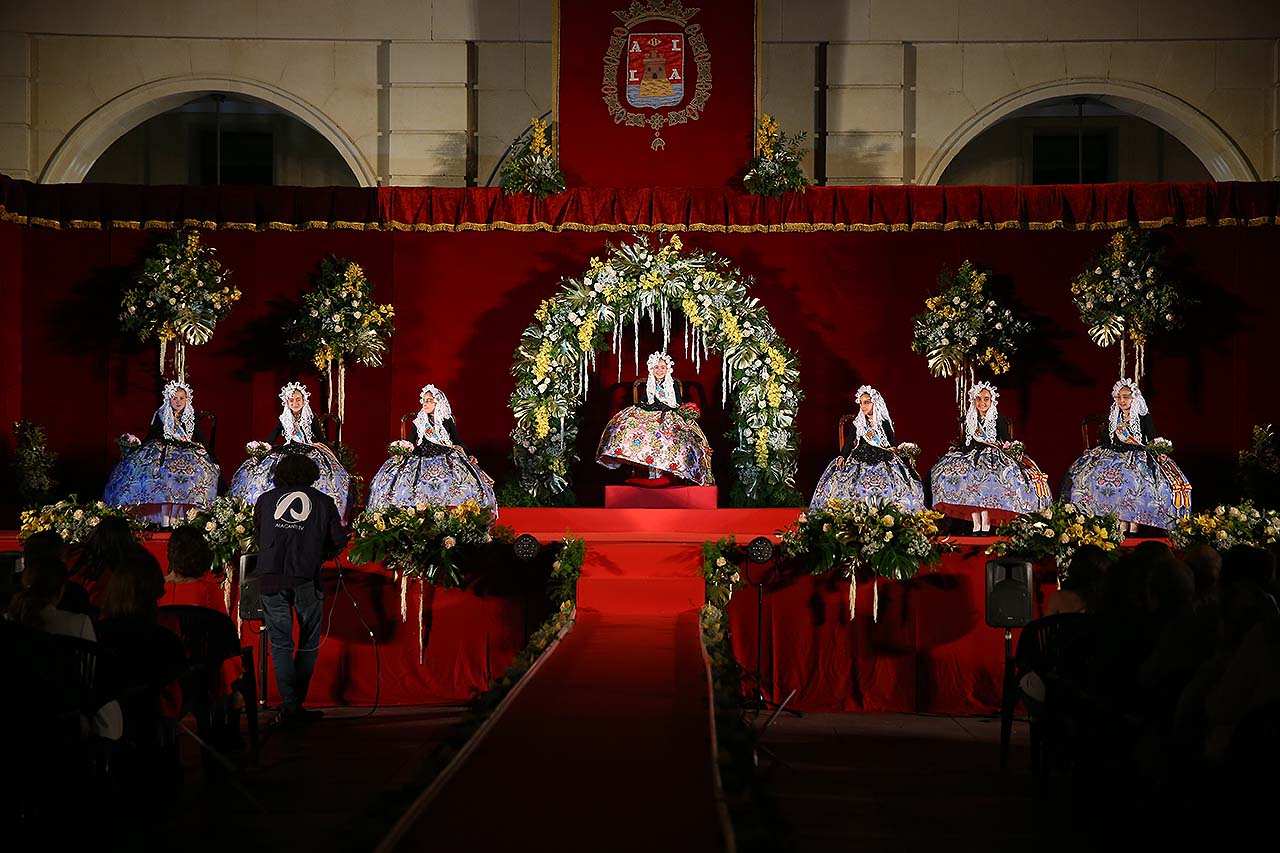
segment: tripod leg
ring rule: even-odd
[[[793,715],[800,716],[800,712],[785,708],[798,690],[794,687],[787,695],[782,702],[771,715],[762,728],[763,730],[768,728],[785,709]]]
[[[1007,768],[1010,746],[1013,713],[1017,700],[1016,686],[1014,682],[1015,673],[1014,660],[1011,653],[1012,642],[1010,630],[1005,630],[1005,641],[1006,649],[1001,708],[1000,751],[1000,765],[1001,769]]]
[[[266,626],[264,621],[260,635],[259,644],[259,664],[260,688],[258,702],[260,708],[267,708],[268,682],[268,646]]]

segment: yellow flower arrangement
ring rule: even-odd
[[[577,334],[580,351],[585,353],[591,351],[596,327],[596,320],[595,316],[588,316],[583,322],[579,328]]]
[[[544,340],[540,346],[535,358],[534,377],[536,381],[540,382],[546,378],[550,372],[551,364],[552,342],[549,340]]]
[[[722,309],[720,313],[722,331],[726,339],[734,346],[740,345],[743,339],[736,316],[731,313],[728,309]]]

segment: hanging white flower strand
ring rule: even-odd
[[[418,581],[418,619],[417,632],[419,651],[419,664],[423,665],[425,657],[425,582],[421,577]]]

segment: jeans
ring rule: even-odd
[[[262,595],[261,599],[271,648],[271,656],[278,686],[284,707],[300,707],[305,700],[318,655],[323,609],[323,592],[313,581],[306,581],[294,587]],[[298,647],[295,655],[292,633],[292,621],[293,611],[298,615]]]

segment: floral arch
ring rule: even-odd
[[[609,248],[603,260],[594,257],[582,277],[563,279],[556,294],[541,304],[515,351],[513,369],[516,385],[510,404],[517,423],[512,433],[517,480],[508,486],[503,502],[552,503],[561,501],[571,487],[570,465],[577,460],[578,413],[586,395],[587,381],[598,354],[608,349],[619,355],[619,378],[630,326],[637,375],[640,363],[639,332],[642,321],[661,331],[665,347],[671,347],[677,311],[683,315],[683,340],[675,342],[697,366],[713,352],[722,354],[722,403],[733,401],[731,437],[737,440],[731,457],[736,479],[730,501],[740,505],[796,505],[800,499],[794,488],[797,465],[796,413],[802,395],[798,388],[798,358],[774,330],[766,309],[748,293],[749,281],[723,257],[711,251],[684,251],[679,235],[650,237],[635,234],[632,243]]]

